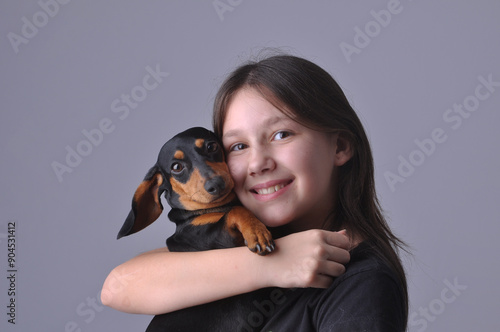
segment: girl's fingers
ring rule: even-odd
[[[348,236],[347,235],[346,230],[341,230],[343,231],[336,232],[328,231],[324,231],[325,237],[325,242],[332,246],[338,247],[341,248],[348,250],[350,249],[350,241]]]
[[[345,271],[344,265],[332,262],[325,262],[322,267],[318,269],[314,276],[308,283],[307,287],[320,288],[328,288],[333,282],[335,277],[342,275]]]
[[[334,279],[330,276],[326,275],[317,275],[316,280],[315,280],[313,285],[309,286],[311,287],[316,288],[327,288],[332,284]]]
[[[327,260],[343,264],[347,264],[350,260],[350,255],[348,250],[337,247],[332,246],[328,246],[327,248],[328,254]]]
[[[322,264],[322,265],[320,269],[318,269],[319,276],[320,275],[322,275],[327,276],[331,278],[333,277],[337,277],[341,275],[345,272],[345,266],[336,262],[331,261],[327,261]]]

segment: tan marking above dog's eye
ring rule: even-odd
[[[174,155],[174,158],[177,159],[184,159],[184,155],[185,156],[183,151],[177,150]]]
[[[198,148],[202,148],[204,144],[204,139],[196,139],[195,144]]]

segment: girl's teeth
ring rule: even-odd
[[[263,195],[267,194],[271,194],[283,188],[285,186],[282,184],[280,185],[278,185],[271,187],[257,190],[257,193]]]

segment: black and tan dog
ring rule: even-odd
[[[205,128],[195,127],[178,134],[164,144],[160,151],[157,162],[148,172],[143,181],[136,190],[132,203],[132,209],[119,233],[118,238],[138,232],[157,220],[163,210],[161,199],[162,193],[172,209],[168,215],[169,219],[176,223],[176,232],[166,240],[169,251],[197,251],[246,245],[251,250],[259,254],[264,255],[274,250],[274,245],[270,232],[251,212],[239,204],[233,189],[233,182],[226,164],[222,147],[213,133]]]
[[[252,251],[261,255],[272,252],[275,248],[271,234],[263,224],[250,212],[239,203],[232,189],[234,185],[226,164],[223,150],[215,135],[209,130],[196,126],[177,135],[164,144],[160,151],[157,162],[148,172],[134,194],[131,210],[117,237],[119,238],[138,232],[154,222],[161,215],[163,208],[161,201],[162,193],[172,209],[167,216],[176,224],[175,233],[166,240],[169,251],[197,251],[246,245]],[[253,294],[247,294],[167,314],[155,316],[147,331],[180,331],[196,329],[203,331],[217,330],[222,331],[228,330],[235,331],[235,327],[244,323],[241,319],[251,307],[251,300],[258,296],[265,296],[266,289]]]

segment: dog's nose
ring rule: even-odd
[[[206,191],[210,194],[214,196],[220,195],[224,190],[225,188],[225,182],[223,178],[219,176],[217,176],[206,181],[205,185],[204,186]]]

